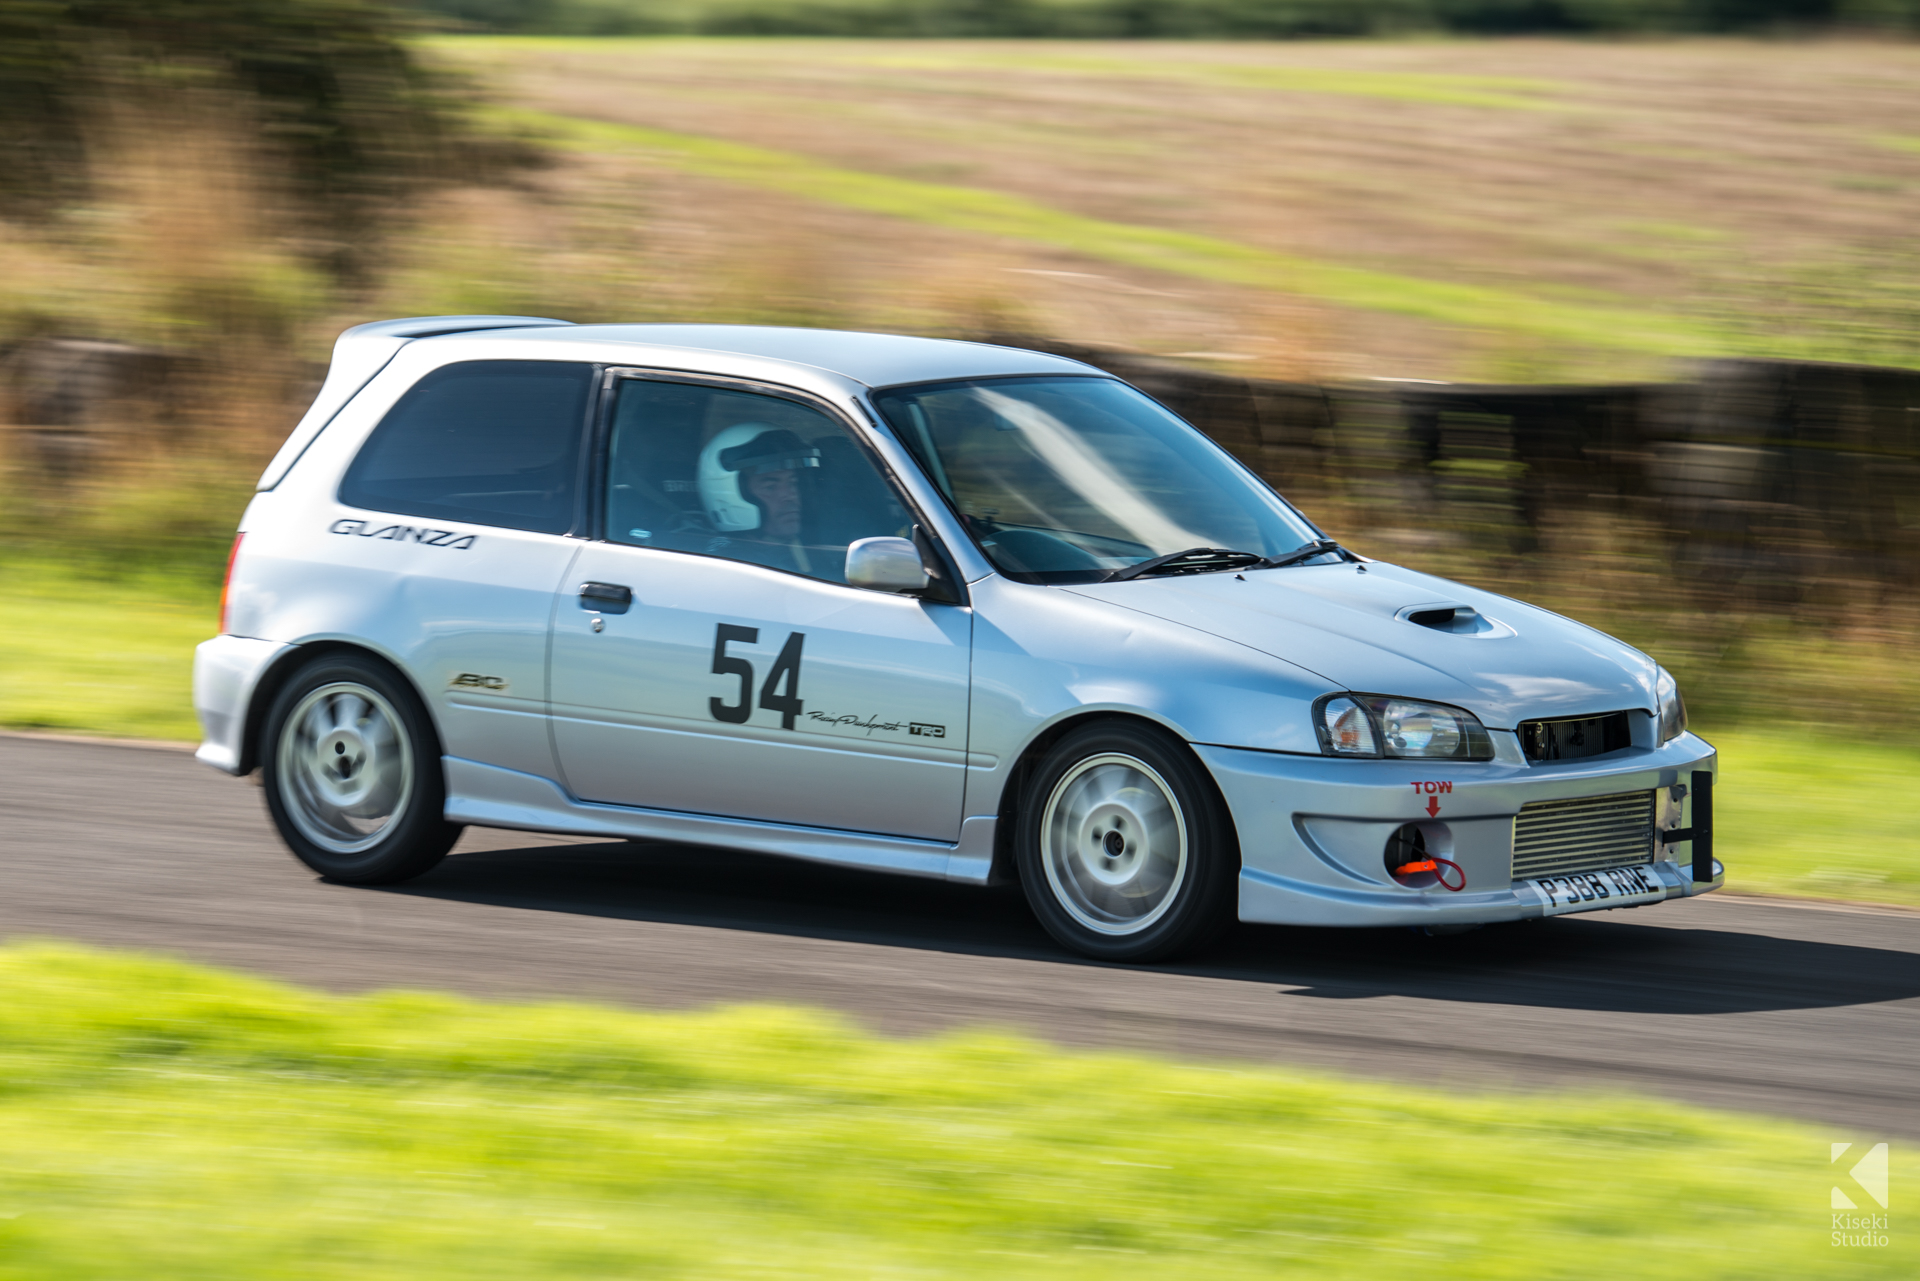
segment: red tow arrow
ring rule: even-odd
[[[1440,807],[1437,797],[1430,796],[1428,800],[1427,809],[1430,818],[1437,816]]]

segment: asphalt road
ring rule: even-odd
[[[890,1033],[981,1023],[1019,1028],[1064,1043],[1305,1064],[1467,1088],[1622,1088],[1830,1123],[1836,1139],[1919,1136],[1920,913],[1710,898],[1427,940],[1407,933],[1243,927],[1222,949],[1187,964],[1135,970],[1087,963],[1064,953],[1038,929],[1016,891],[987,891],[695,849],[471,831],[440,869],[407,887],[362,890],[320,882],[287,855],[269,828],[257,788],[206,769],[180,751],[0,736],[0,937],[51,936],[164,951],[335,989],[422,985],[480,994],[584,997],[648,1008],[773,999],[837,1008]]]

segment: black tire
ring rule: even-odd
[[[267,808],[279,834],[296,858],[323,877],[351,884],[389,884],[413,879],[439,864],[463,829],[444,820],[446,795],[440,743],[424,705],[409,684],[384,663],[367,655],[343,651],[317,656],[293,674],[275,696],[266,719],[260,755]]]
[[[1015,821],[1014,847],[1022,885],[1032,909],[1048,932],[1065,946],[1097,960],[1138,962],[1157,960],[1197,949],[1229,926],[1240,860],[1233,824],[1209,776],[1181,742],[1160,730],[1136,722],[1114,721],[1091,724],[1066,735],[1028,778]]]

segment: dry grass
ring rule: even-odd
[[[302,255],[286,196],[240,103],[215,89],[184,87],[168,95],[96,102],[89,122],[92,201],[47,224],[0,224],[0,340],[45,337],[109,340],[134,348],[121,374],[73,379],[89,393],[77,417],[37,420],[25,390],[38,377],[21,366],[5,367],[0,383],[16,394],[0,410],[0,569],[53,556],[119,575],[215,576],[255,475],[293,424],[313,389],[311,368],[301,356],[326,352],[320,341],[301,349],[313,329],[324,327],[333,292]],[[61,439],[58,458],[47,455],[44,432]]]
[[[484,69],[514,103],[564,115],[750,144],[862,173],[1004,193],[1076,216],[1206,236],[1302,261],[1382,272],[1405,280],[1496,289],[1567,306],[1621,307],[1694,322],[1723,349],[1920,361],[1920,341],[1888,319],[1864,334],[1805,286],[1822,273],[1909,262],[1912,198],[1920,189],[1920,157],[1900,146],[1920,105],[1920,47],[1891,43],[1457,41],[1274,44],[501,39],[440,42],[443,55]],[[1056,332],[1165,352],[1220,352],[1259,372],[1327,377],[1381,375],[1500,380],[1649,376],[1665,369],[1658,349],[1635,356],[1478,325],[1441,325],[1346,300],[1211,283],[977,234],[958,238],[963,273]],[[929,283],[956,260],[956,237],[905,219],[864,214],[819,224],[820,210],[730,182],[669,180],[659,160],[628,155],[623,166],[695,198],[704,236],[731,254],[812,257],[825,267],[824,305],[852,324],[943,313],[942,289]],[[1763,313],[1791,292],[1793,315]]]
[[[233,95],[208,88],[181,88],[162,97],[154,92],[94,103],[89,125],[90,203],[47,225],[0,224],[0,320],[15,335],[49,331],[136,342],[168,349],[218,352],[242,344],[251,362],[283,350],[300,326],[325,306],[325,285],[301,259],[290,226],[288,198],[243,103]]]

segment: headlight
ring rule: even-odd
[[[1427,702],[1364,694],[1339,694],[1323,697],[1315,707],[1315,725],[1323,753],[1336,756],[1471,760],[1491,760],[1493,755],[1490,737],[1475,716],[1463,709]]]
[[[1661,743],[1669,742],[1687,729],[1687,716],[1684,703],[1673,676],[1663,667],[1658,670],[1656,685]]]

